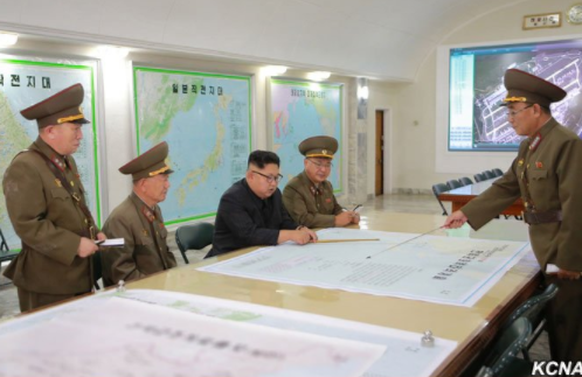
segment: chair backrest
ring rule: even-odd
[[[559,289],[556,284],[550,284],[543,292],[535,296],[531,297],[514,310],[507,320],[503,328],[507,328],[516,320],[521,317],[527,318],[534,327],[539,323],[543,316],[543,310],[547,304],[557,293]]]
[[[440,206],[443,211],[442,215],[448,215],[448,213],[446,209],[443,204],[438,197],[439,194],[450,190],[449,186],[443,183],[439,183],[434,185],[433,184],[432,189],[433,193],[437,199],[438,202]]]
[[[491,170],[492,172],[495,176],[496,177],[501,176],[503,175],[503,171],[502,170],[498,168],[495,168]]]
[[[3,234],[1,228],[0,230],[0,252],[4,251],[5,252],[9,251],[9,248]]]
[[[494,173],[493,172],[489,170],[486,170],[481,173],[485,176],[486,179],[492,179],[496,177]]]
[[[464,186],[473,184],[473,181],[468,177],[461,177],[459,180]]]
[[[532,326],[527,318],[520,317],[511,324],[508,328],[503,331],[491,350],[484,367],[479,371],[478,376],[498,376],[503,375],[516,359],[516,357],[522,350],[532,332]]]
[[[194,249],[199,250],[211,244],[212,244],[214,232],[214,225],[210,223],[203,222],[195,224],[181,226],[176,230],[175,237],[177,245],[186,263],[189,263],[185,253],[188,250]]]
[[[474,178],[476,182],[480,182],[485,180],[487,179],[483,173],[476,173],[474,176]]]
[[[446,183],[451,190],[454,189],[464,186],[458,180],[452,179],[454,180],[450,180]]]
[[[16,249],[10,249],[3,234],[1,228],[0,231],[0,263],[5,261],[9,261],[15,258],[18,254],[20,250]]]

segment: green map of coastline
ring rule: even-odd
[[[186,71],[177,71],[144,67],[134,67],[134,77],[136,120],[136,131],[138,143],[138,153],[143,153],[160,142],[167,141],[170,150],[168,162],[174,172],[170,177],[170,186],[166,200],[161,205],[166,225],[210,216],[216,211],[221,194],[234,182],[244,176],[245,164],[250,148],[250,77],[219,75]]]
[[[0,91],[0,122],[3,126],[0,130],[0,149],[2,152],[2,158],[0,158],[0,174],[3,174],[14,156],[20,151],[28,147],[32,143],[25,130],[15,117],[4,92]],[[4,235],[7,236],[6,230],[11,227],[6,208],[5,198],[2,190],[0,190],[0,229],[4,230]]]

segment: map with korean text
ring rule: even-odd
[[[134,96],[136,127],[137,153],[141,154],[162,141],[166,141],[169,146],[168,163],[174,171],[170,176],[170,187],[166,200],[160,204],[167,225],[215,215],[221,195],[234,183],[244,177],[251,146],[251,92],[250,77],[200,73],[196,72],[168,70],[134,66]]]
[[[83,126],[83,138],[80,146],[74,156],[86,193],[88,205],[97,223],[101,224],[98,157],[97,137],[96,103],[94,62],[85,62],[78,64],[34,61],[0,56],[0,177],[2,177],[6,169],[17,153],[26,148],[38,137],[38,129],[36,121],[30,121],[21,116],[20,111],[76,83],[82,83],[85,93],[83,108],[84,116],[92,122]],[[20,242],[11,225],[6,208],[5,197],[0,189],[0,227],[10,248],[20,249]]]
[[[304,139],[313,136],[324,135],[336,138],[339,144],[339,149],[334,158],[332,171],[328,180],[332,183],[335,192],[342,192],[341,170],[342,172],[342,106],[343,86],[339,85],[272,79],[270,87],[271,95],[271,111],[273,151],[281,158],[281,172],[284,177],[279,185],[282,189],[291,178],[303,171],[304,156],[299,153],[298,146]]]
[[[236,257],[198,268],[198,270],[254,279],[362,293],[426,301],[435,303],[470,307],[474,305],[509,269],[531,250],[527,243],[501,240],[489,240],[457,238],[451,237],[340,228],[331,228],[318,231],[319,242],[302,245],[287,243],[272,247],[265,247]],[[343,242],[325,243],[331,241],[347,240]],[[370,240],[358,242],[352,240]]]

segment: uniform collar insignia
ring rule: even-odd
[[[311,193],[315,196],[316,196],[321,194],[321,190],[317,187],[313,185],[311,185],[310,188]]]
[[[529,147],[530,151],[532,151],[532,152],[536,150],[542,140],[542,137],[540,133],[537,133],[533,139]]]
[[[155,215],[153,214],[151,210],[144,205],[143,207],[142,205],[142,213],[150,223],[153,223],[155,219]]]
[[[53,154],[51,158],[52,161],[57,168],[63,172],[65,171],[66,166],[62,159],[58,157],[59,156]]]

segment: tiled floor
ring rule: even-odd
[[[433,195],[413,195],[399,194],[397,195],[383,195],[364,203],[364,207],[372,207],[377,210],[382,210],[392,212],[441,214],[442,210]],[[5,284],[0,286],[0,318],[5,317],[10,317],[19,313],[18,305],[18,301],[15,287],[5,278],[0,276],[0,284]],[[533,360],[549,360],[549,354],[547,338],[545,331],[533,347],[530,353]],[[169,247],[174,253],[179,265],[183,265],[184,262],[174,241],[173,231],[169,236]],[[188,251],[188,257],[191,263],[201,260],[206,253],[206,250],[199,252]],[[446,209],[450,212],[450,205],[445,204]]]

